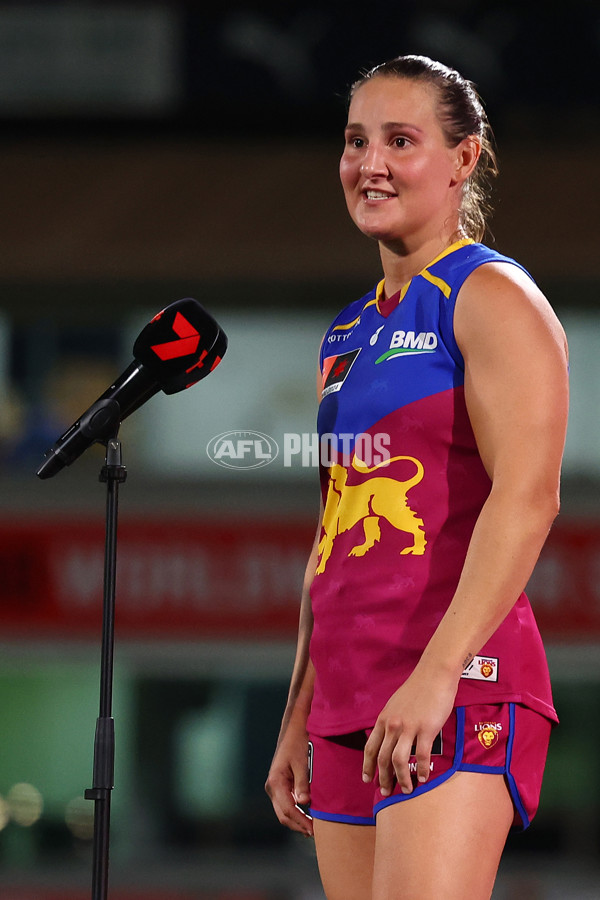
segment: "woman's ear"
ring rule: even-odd
[[[474,170],[481,154],[481,143],[479,138],[475,135],[471,135],[461,141],[455,149],[456,157],[456,165],[453,183],[463,183],[467,180]]]

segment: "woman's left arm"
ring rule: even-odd
[[[465,361],[465,400],[481,457],[493,485],[475,525],[456,593],[411,676],[392,697],[377,720],[365,752],[365,780],[371,780],[378,766],[382,792],[391,792],[394,773],[402,789],[409,793],[412,787],[408,764],[411,747],[416,742],[417,774],[421,782],[428,778],[432,741],[450,714],[462,670],[502,623],[527,583],[559,507],[559,481],[568,410],[568,366],[565,334],[547,300],[524,272],[512,265],[497,263],[482,266],[470,275],[460,292],[455,309],[455,335]]]

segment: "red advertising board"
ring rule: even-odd
[[[539,625],[544,637],[557,641],[592,641],[600,639],[600,522],[595,520],[559,518],[553,527],[541,554],[527,589]]]
[[[314,523],[248,521],[199,523],[184,518],[162,519],[133,518],[120,520],[118,530],[116,593],[116,632],[123,637],[197,638],[218,635],[237,637],[284,636],[296,630],[301,583],[314,534]],[[97,635],[100,629],[104,576],[104,522],[73,519],[0,522],[0,627],[4,635],[49,635],[80,636]]]
[[[119,521],[116,602],[116,634],[123,638],[197,639],[215,636],[237,638],[294,637],[302,579],[314,532],[314,522],[252,520],[200,522],[183,517],[154,519],[133,517]],[[101,621],[104,569],[104,522],[76,518],[0,521],[0,626],[3,637],[97,637]],[[600,638],[600,523],[561,519],[552,530],[528,590],[544,638],[554,640],[594,640]]]

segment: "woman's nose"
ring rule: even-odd
[[[380,176],[383,175],[387,177],[388,169],[383,148],[374,144],[370,144],[360,165],[360,171],[363,176],[368,177]]]

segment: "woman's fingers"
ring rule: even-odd
[[[364,751],[363,772],[363,782],[370,782],[374,779],[377,769],[380,746],[385,734],[385,726],[378,720],[366,743]]]
[[[429,777],[431,770],[431,756],[435,735],[432,739],[426,740],[423,738],[417,742],[416,752],[415,756],[417,765],[417,779],[419,783],[426,783]]]
[[[382,795],[389,796],[392,792],[396,781],[403,793],[411,793],[413,789],[413,781],[410,760],[413,755],[416,760],[416,774],[419,783],[425,783],[429,777],[433,739],[423,734],[419,734],[416,729],[389,722],[385,725],[378,721],[365,746],[363,773],[363,781],[371,782],[378,772],[379,786]]]
[[[299,804],[306,805],[310,802],[310,794],[307,767],[301,765],[296,770],[272,768],[265,786],[266,791],[270,798],[275,812],[280,823],[293,830],[309,836],[313,834],[312,818],[303,811]]]

